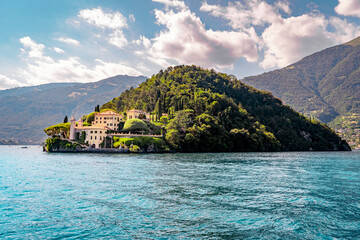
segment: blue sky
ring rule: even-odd
[[[0,8],[0,89],[56,82],[91,82],[119,74],[150,76],[171,65],[186,64],[194,64],[235,75],[239,78],[258,74],[289,65],[307,55],[350,40],[360,35],[360,0],[316,0],[312,1],[294,0],[246,0],[234,1],[212,0],[191,1],[171,0],[142,0],[130,1],[108,0],[99,1],[71,0],[53,1],[33,0],[31,1],[0,1]]]

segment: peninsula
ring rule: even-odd
[[[351,150],[348,144],[327,126],[314,119],[310,119],[298,113],[288,106],[283,105],[280,99],[274,97],[270,92],[260,91],[241,82],[233,76],[211,70],[206,70],[196,66],[175,66],[161,71],[147,80],[138,87],[127,90],[118,97],[100,107],[95,107],[95,112],[81,118],[77,122],[74,117],[68,122],[46,128],[45,132],[49,135],[45,147],[46,151],[105,152],[167,152],[171,151],[184,152],[223,152],[246,151],[318,151]]]

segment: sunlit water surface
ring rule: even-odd
[[[166,154],[133,155],[89,154],[53,154],[43,153],[40,147],[31,146],[27,149],[22,149],[18,146],[0,146],[0,239],[162,239],[166,238],[177,239],[242,239],[246,238],[263,239],[360,239],[360,152],[258,153]]]

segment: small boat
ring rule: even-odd
[[[20,148],[24,149],[27,149],[29,147],[26,146],[24,146]]]

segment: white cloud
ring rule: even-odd
[[[64,50],[60,48],[56,47],[54,47],[53,50],[57,53],[64,53]]]
[[[123,32],[123,28],[127,28],[128,27],[127,23],[127,19],[121,13],[117,11],[116,12],[106,13],[100,8],[88,9],[84,9],[79,11],[78,17],[84,20],[89,24],[97,27],[101,29],[110,31],[107,38],[109,44],[113,45],[121,49],[128,44],[128,42]],[[132,15],[129,16],[130,21],[135,21],[135,17]]]
[[[25,49],[29,49],[28,53],[27,51],[29,57],[33,58],[37,58],[42,57],[43,53],[43,51],[45,47],[43,44],[38,44],[34,42],[31,38],[27,36],[28,37],[24,37],[19,40],[22,45],[23,43],[23,45]],[[25,51],[24,49],[23,51]]]
[[[263,32],[262,36],[265,52],[264,60],[261,62],[261,66],[265,68],[278,67],[283,67],[299,60],[304,57],[313,53],[324,49],[328,47],[348,41],[354,38],[360,34],[360,27],[348,23],[344,20],[337,18],[326,19],[323,15],[318,15],[314,16],[305,14],[297,17],[292,17],[285,19],[281,22],[270,26]],[[331,32],[326,29],[334,27],[335,31]]]
[[[0,74],[0,90],[11,88],[24,86],[23,85],[23,84],[16,80]]]
[[[170,7],[172,7],[182,9],[187,9],[187,7],[183,1],[177,0],[153,0],[151,1],[161,3],[165,5],[167,9]]]
[[[242,30],[249,28],[253,26],[261,26],[267,24],[276,23],[282,20],[281,14],[279,14],[279,10],[282,10],[287,13],[291,13],[288,2],[277,2],[274,6],[267,3],[263,1],[257,0],[248,0],[244,4],[239,1],[234,3],[229,1],[228,6],[224,7],[219,5],[209,5],[205,0],[202,4],[200,8],[201,11],[208,12],[212,15],[216,17],[221,17],[229,21],[229,24],[233,29]]]
[[[70,38],[57,38],[56,40],[67,44],[76,46],[80,45],[80,42],[78,40]]]
[[[289,2],[287,1],[278,1],[280,2],[276,2],[275,5],[277,8],[288,14],[291,14],[291,10],[289,4]]]
[[[126,64],[120,63],[115,63],[107,62],[97,59],[96,62],[98,63],[93,69],[93,70],[97,75],[102,77],[100,79],[107,77],[108,77],[121,74],[124,75],[137,76],[142,75],[142,73],[135,69],[125,65]]]
[[[129,17],[129,21],[131,22],[135,22],[136,20],[135,16],[132,14],[130,14]]]
[[[228,21],[228,25],[239,32],[251,33],[248,31],[259,25],[262,28],[257,28],[260,40],[255,42],[259,48],[264,51],[264,57],[260,64],[263,68],[282,67],[297,61],[308,55],[328,47],[348,41],[356,37],[360,34],[360,28],[343,20],[333,17],[329,19],[318,12],[314,11],[309,14],[304,14],[299,16],[286,18],[281,15],[280,11],[289,14],[292,12],[287,1],[279,1],[271,5],[261,0],[249,0],[244,3],[238,2],[235,3],[229,2],[227,6],[213,5],[209,5],[206,1],[202,3],[200,10],[207,12],[216,17],[222,18]],[[357,6],[353,5],[354,9]],[[256,37],[251,38],[256,40]]]
[[[331,33],[331,38],[333,38],[335,42],[335,44],[341,44],[351,40],[359,36],[360,34],[360,26],[350,23],[347,22],[347,20],[343,20],[339,18],[335,17],[333,17],[329,19],[329,25],[335,29],[335,31]]]
[[[80,10],[78,16],[83,19],[88,23],[95,26],[102,28],[116,29],[120,29],[126,27],[127,27],[127,21],[125,17],[119,12],[110,13],[106,13],[99,7],[100,8],[88,9]]]
[[[292,17],[285,19],[281,22],[276,24],[273,24],[263,32],[262,37],[265,47],[265,57],[261,64],[265,68],[275,67],[276,66],[283,67],[290,63],[294,62],[300,59],[300,58],[313,52],[320,48],[321,49],[330,46],[332,42],[323,30],[328,26],[324,17],[315,17],[307,15],[303,15],[298,17]]]
[[[360,1],[358,0],[338,0],[339,2],[339,3],[335,8],[335,10],[338,14],[346,16],[350,16],[359,17],[360,19]]]
[[[90,82],[100,80],[104,78],[120,74],[125,74],[135,76],[141,75],[141,72],[121,62],[107,62],[99,59],[95,60],[94,65],[90,67],[85,65],[76,57],[70,57],[65,59],[55,60],[48,56],[44,56],[43,52],[34,55],[37,56],[30,56],[30,52],[34,51],[33,48],[43,44],[37,44],[29,37],[22,41],[27,45],[32,46],[24,53],[28,53],[29,57],[25,59],[26,63],[26,67],[20,70],[19,77],[34,85],[35,84],[41,84],[55,82]]]
[[[119,48],[122,48],[128,44],[128,42],[126,38],[125,37],[124,33],[120,30],[115,30],[114,32],[109,35],[108,42],[113,45]]]
[[[243,57],[252,62],[256,61],[258,56],[256,45],[248,34],[234,31],[220,31],[206,30],[204,25],[199,18],[188,10],[182,10],[176,13],[172,10],[168,11],[155,10],[155,15],[157,19],[157,23],[165,26],[166,30],[161,31],[158,36],[152,39],[153,43],[150,49],[151,58],[155,58],[157,63],[166,64],[167,60],[174,60],[180,64],[195,64],[207,67],[229,67],[239,58]]]
[[[151,45],[151,41],[147,38],[146,37],[141,35],[139,39],[134,41],[134,43],[138,45],[142,45],[146,48],[149,48]]]

